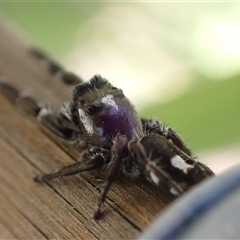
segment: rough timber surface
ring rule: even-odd
[[[172,200],[172,199],[158,191],[144,179],[140,179],[134,182],[124,178],[118,179],[112,188],[104,205],[105,214],[102,220],[96,221],[92,217],[100,191],[103,177],[99,172],[81,174],[54,180],[41,184],[33,182],[33,177],[38,174],[50,172],[78,160],[80,154],[77,150],[56,138],[39,124],[35,119],[20,111],[0,93],[0,201],[0,239],[132,239],[137,237]],[[0,21],[0,74],[7,82],[37,99],[41,102],[56,105],[63,102],[71,97],[71,87],[64,86],[57,78],[50,75],[45,65],[29,54],[29,44],[18,36],[15,32]]]

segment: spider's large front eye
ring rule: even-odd
[[[97,103],[93,104],[85,111],[90,115],[93,115],[97,113],[102,110],[103,106],[103,104]]]

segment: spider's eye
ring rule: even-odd
[[[98,103],[96,104],[92,104],[86,111],[89,115],[93,115],[102,110],[103,106],[103,105]]]

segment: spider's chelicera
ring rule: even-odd
[[[77,143],[82,149],[82,153],[80,161],[49,174],[35,177],[35,181],[40,182],[63,176],[72,175],[84,171],[89,171],[95,169],[104,169],[106,178],[103,189],[99,197],[96,210],[94,214],[94,219],[100,219],[102,212],[102,205],[111,186],[120,172],[133,180],[143,174],[152,184],[159,188],[169,192],[174,195],[180,195],[198,183],[215,174],[206,165],[198,161],[193,157],[191,152],[177,133],[170,128],[164,127],[158,120],[152,119],[141,119],[135,109],[132,103],[126,98],[121,89],[112,86],[110,82],[96,74],[90,81],[81,83],[74,87],[72,101],[61,106],[58,114],[47,108],[40,108],[34,100],[30,98],[26,98],[24,104],[31,105],[32,110],[41,122],[62,138]],[[56,72],[62,72],[66,83],[74,83],[78,82],[78,78],[74,75],[62,71],[60,67],[54,65]]]

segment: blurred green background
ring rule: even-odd
[[[240,95],[240,3],[163,3],[140,3],[136,2],[122,3],[100,2],[53,2],[0,2],[0,17],[18,30],[33,45],[42,49],[69,69],[79,74],[87,80],[94,74],[98,73],[107,78],[123,89],[125,93],[136,106],[142,116],[148,118],[152,117],[157,118],[178,131],[195,152],[218,149],[240,143],[240,116],[239,111]]]

